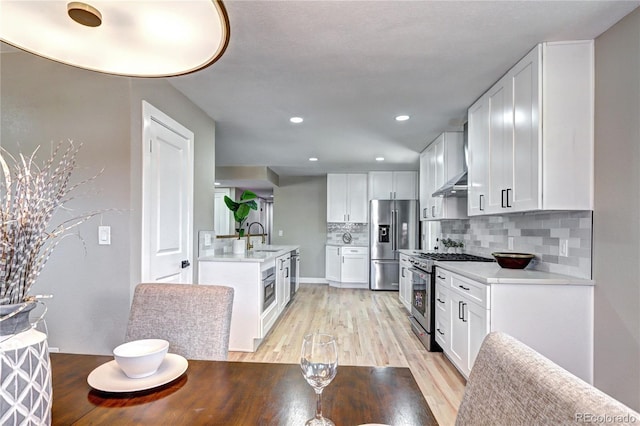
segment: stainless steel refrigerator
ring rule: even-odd
[[[405,249],[416,249],[418,245],[419,232],[418,223],[418,206],[416,200],[371,200],[370,205],[370,281],[370,290],[399,290],[399,255],[398,250]]]

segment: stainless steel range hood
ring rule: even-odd
[[[465,170],[448,181],[440,188],[431,195],[434,197],[442,196],[445,197],[466,197],[468,188],[467,171]]]

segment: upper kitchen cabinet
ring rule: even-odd
[[[469,141],[468,214],[475,215],[545,210],[593,210],[594,148],[594,58],[593,41],[540,43],[478,100],[468,110]]]
[[[464,141],[462,132],[444,132],[427,146],[421,154],[420,161],[420,201],[421,211],[420,216],[421,220],[457,219],[467,217],[466,197],[455,196],[455,192],[447,197],[431,195],[442,188],[453,179],[461,177],[465,171]]]
[[[327,222],[354,223],[368,223],[367,177],[364,173],[362,174],[327,174]]]
[[[417,172],[413,171],[399,171],[385,172],[376,171],[374,172],[369,172],[369,200],[387,200],[391,199],[404,200],[418,200],[418,195],[417,191],[418,179]]]

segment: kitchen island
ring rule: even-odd
[[[230,351],[254,352],[285,309],[290,300],[291,290],[291,254],[300,248],[296,245],[264,245],[241,254],[221,253],[199,257],[199,271],[198,282],[202,285],[221,285],[234,288],[234,297],[229,346]]]

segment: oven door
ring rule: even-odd
[[[262,312],[265,312],[276,300],[276,282],[274,270],[270,269],[271,274],[267,274],[267,276],[263,276],[262,285],[263,283],[263,307]]]
[[[432,330],[431,317],[431,273],[415,268],[410,268],[412,287],[412,313],[414,317],[423,328],[430,334]]]

